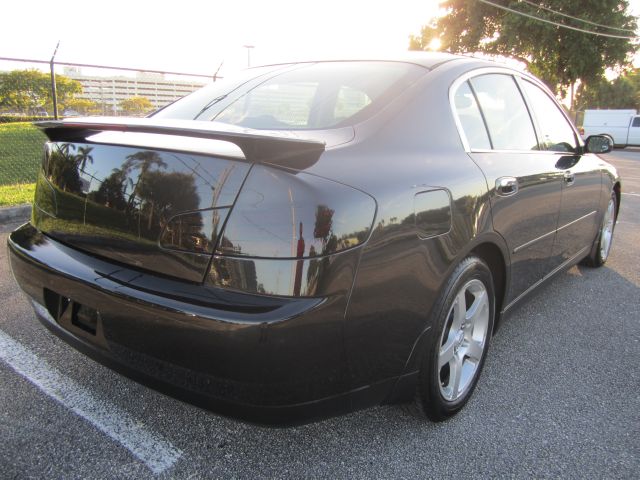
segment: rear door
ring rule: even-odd
[[[541,146],[553,160],[557,169],[562,171],[562,198],[555,244],[553,251],[554,258],[558,258],[564,262],[586,253],[595,236],[598,219],[597,213],[601,195],[601,175],[598,156],[591,154],[582,154],[575,130],[557,104],[543,89],[529,81],[522,79],[520,84],[536,121],[541,141]]]
[[[560,208],[562,181],[562,173],[556,166],[556,158],[540,150],[533,123],[515,78],[509,73],[488,73],[475,76],[460,84],[453,97],[459,122],[464,133],[463,140],[470,156],[484,172],[488,185],[492,210],[494,229],[503,236],[510,250],[511,276],[511,287],[507,299],[508,303],[524,292],[547,274],[558,263],[551,256]]]

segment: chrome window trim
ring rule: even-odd
[[[551,155],[556,155],[573,156],[578,154],[571,152],[563,152],[547,150],[503,150],[497,149],[493,150],[487,149],[470,149],[469,152],[478,153],[499,153],[522,154],[530,154],[535,153],[536,155],[540,154]]]
[[[454,121],[464,150],[468,153],[543,153],[556,155],[561,154],[577,154],[570,152],[561,152],[546,150],[520,150],[472,149],[469,144],[461,124],[454,101],[455,94],[461,85],[471,79],[478,76],[488,74],[501,74],[513,76],[520,91],[519,81],[524,80],[528,81],[542,89],[544,93],[557,103],[557,101],[545,84],[530,74],[505,67],[479,67],[466,72],[455,79],[449,87],[449,102]],[[559,109],[571,127],[578,142],[579,148],[583,147],[584,144],[573,123],[562,108]],[[526,107],[528,111],[530,107],[528,100],[524,94],[520,92]],[[533,126],[537,137],[538,134],[537,128],[532,117]]]

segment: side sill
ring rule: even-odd
[[[527,296],[537,288],[559,272],[577,263],[588,253],[590,247],[584,247],[570,258],[561,264],[531,286],[502,309],[501,314],[505,314],[522,299]]]

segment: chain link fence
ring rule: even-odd
[[[81,64],[57,63],[51,66],[50,62],[0,58],[0,206],[31,201],[33,187],[41,161],[43,148],[46,137],[33,125],[33,121],[54,119],[57,113],[58,118],[67,118],[81,116],[145,116],[215,80],[215,75],[209,76],[175,72],[140,70]],[[55,103],[53,92],[52,72],[55,72]]]

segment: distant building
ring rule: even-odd
[[[201,82],[174,80],[167,80],[163,74],[154,73],[138,72],[135,77],[119,76],[93,76],[83,75],[80,69],[76,67],[65,67],[64,75],[79,82],[82,86],[84,92],[75,97],[90,100],[102,105],[104,109],[103,114],[110,115],[119,115],[119,105],[122,100],[136,96],[147,97],[157,109],[164,106],[198,89],[207,83]]]

